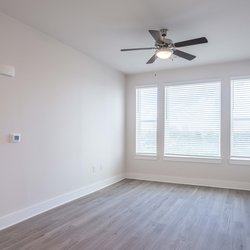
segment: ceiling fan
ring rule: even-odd
[[[147,64],[151,64],[152,63],[158,58],[163,59],[167,59],[171,57],[173,55],[183,58],[190,61],[197,57],[193,55],[177,49],[176,48],[200,44],[207,43],[208,41],[206,37],[202,37],[194,39],[184,41],[175,43],[170,39],[167,38],[167,29],[162,29],[160,30],[149,30],[150,35],[151,34],[155,41],[155,43],[154,47],[139,48],[121,49],[121,51],[126,51],[147,50],[155,50],[155,52],[153,56],[148,60]]]

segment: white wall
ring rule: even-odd
[[[123,172],[124,154],[124,104],[125,92],[123,75],[101,64],[48,36],[0,13],[0,63],[14,65],[16,69],[16,78],[9,78],[0,76],[0,218],[11,213],[97,182],[119,175]],[[23,141],[19,144],[12,144],[7,141],[9,132],[21,132]],[[93,174],[93,165],[96,169]]]
[[[230,77],[235,76],[250,76],[250,61],[243,61],[241,62],[229,63],[214,65],[195,67],[158,72],[156,77],[154,73],[146,73],[127,76],[127,83],[126,88],[127,98],[126,96],[127,110],[126,115],[127,119],[126,128],[126,177],[143,179],[175,182],[207,185],[212,186],[241,188],[250,189],[250,165],[235,165],[229,164],[230,144],[229,134],[230,128],[230,115],[229,111],[230,103]],[[192,162],[170,161],[163,160],[162,146],[160,148],[159,155],[157,160],[153,160],[135,159],[135,85],[157,84],[163,90],[164,83],[206,80],[210,79],[221,79],[222,83],[222,159],[222,163],[214,164]]]

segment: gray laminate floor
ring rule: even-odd
[[[120,182],[102,190],[40,215],[0,232],[0,250],[8,249],[19,250],[26,249],[37,250],[64,249],[99,250],[127,249],[131,250],[144,249],[166,250],[171,249],[188,250],[213,250],[250,249],[250,192],[182,185],[158,183],[132,180],[124,180]]]

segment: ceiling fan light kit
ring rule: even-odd
[[[155,52],[153,56],[148,60],[147,64],[151,64],[152,63],[158,58],[163,59],[167,59],[174,55],[190,61],[194,59],[196,56],[190,54],[183,51],[177,49],[177,48],[201,44],[209,42],[208,41],[206,37],[202,37],[194,39],[173,43],[172,40],[167,38],[167,29],[162,29],[160,30],[149,30],[149,32],[154,39],[155,43],[154,47],[141,48],[121,49],[121,51],[126,51],[147,50],[155,50]]]
[[[159,49],[156,51],[156,56],[161,59],[167,59],[171,57],[173,53],[173,51],[171,49],[165,48],[164,47]]]

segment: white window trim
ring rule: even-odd
[[[157,155],[155,155],[147,154],[149,155],[145,154],[138,154],[140,153],[134,155],[136,156],[134,158],[137,160],[157,160],[158,159]]]
[[[229,110],[230,114],[230,128],[229,132],[230,142],[230,147],[229,154],[230,160],[228,161],[232,164],[234,164],[232,160],[231,162],[231,158],[233,161],[232,152],[232,121],[233,117],[232,116],[233,100],[233,81],[238,79],[242,79],[240,78],[231,77],[230,80],[230,112]]]
[[[250,158],[243,158],[231,157],[229,161],[230,164],[235,165],[246,165],[250,166]]]
[[[247,75],[243,76],[234,76],[230,77],[230,81],[232,84],[232,81],[237,80],[239,80],[250,79],[250,75]]]
[[[165,155],[163,158],[163,160],[169,161],[173,161],[190,162],[194,162],[209,163],[220,164],[222,162],[222,158],[218,157],[219,158],[215,157],[212,158],[204,156],[196,156],[198,157],[193,156],[171,155]]]
[[[170,86],[180,85],[197,84],[202,84],[214,82],[218,82],[222,83],[222,79],[220,78],[213,78],[209,79],[205,79],[207,80],[201,79],[203,80],[199,80],[195,79],[197,80],[182,81],[178,81],[164,82],[163,84],[165,90],[165,87]]]
[[[150,88],[154,87],[158,88],[158,84],[139,84],[135,85],[135,89],[134,87],[135,90],[141,88]]]

